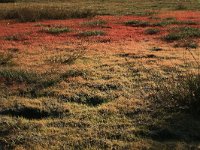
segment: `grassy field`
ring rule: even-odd
[[[0,150],[28,150],[89,149],[87,150],[99,149],[128,150],[147,149],[158,150],[163,149],[170,150],[174,149],[179,150],[200,149],[200,50],[199,46],[200,40],[200,2],[196,0],[175,1],[155,0],[97,0],[60,0],[56,1],[50,0],[16,0],[16,3],[0,3],[0,129]]]
[[[97,14],[102,15],[134,15],[145,16],[151,15],[159,11],[168,10],[200,10],[200,2],[197,0],[186,0],[182,1],[178,0],[173,0],[169,1],[163,0],[149,0],[151,1],[146,0],[141,2],[140,0],[84,0],[78,1],[80,0],[57,0],[56,2],[52,0],[30,0],[32,1],[24,0],[15,0],[17,3],[1,3],[0,8],[0,13],[1,18],[20,18],[23,22],[23,17],[27,18],[36,19],[40,18],[43,19],[61,19],[79,17],[77,18],[95,15]]]

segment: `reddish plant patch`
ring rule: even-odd
[[[27,45],[33,47],[41,45],[57,43],[74,42],[78,40],[84,40],[91,41],[95,42],[95,41],[104,43],[108,42],[129,41],[136,41],[157,39],[163,35],[165,35],[169,27],[156,27],[161,31],[156,35],[147,35],[143,32],[149,27],[137,27],[125,26],[124,22],[132,20],[137,20],[146,21],[150,23],[156,22],[148,17],[136,16],[99,16],[92,19],[78,19],[58,20],[42,21],[35,23],[20,23],[12,21],[0,21],[0,44],[5,48],[9,48],[14,46],[20,49],[20,46]],[[167,12],[159,14],[157,17],[163,18],[172,17],[177,18],[177,20],[189,20],[199,22],[200,18],[200,12],[184,11],[178,11],[176,12]],[[53,35],[40,31],[48,27],[53,27],[55,26],[61,26],[70,28],[71,30],[70,32],[58,34],[59,35]],[[82,37],[78,36],[79,33],[88,30],[100,30],[106,33],[106,34],[102,36]],[[92,27],[80,25],[83,23],[93,20],[105,20],[107,23],[103,26]],[[14,35],[23,35],[23,40],[8,40],[4,37],[12,36]],[[198,24],[194,26],[200,27]]]

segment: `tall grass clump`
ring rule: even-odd
[[[3,13],[1,18],[6,19],[15,19],[21,22],[34,22],[43,19],[58,19],[77,18],[83,18],[92,17],[96,15],[96,13],[91,10],[87,9],[71,9],[63,7],[58,7],[60,8],[54,7],[50,7],[50,6],[35,8],[37,7],[23,6],[25,7],[21,7],[10,9],[4,12],[1,13]]]
[[[15,19],[21,22],[33,22],[37,21],[41,17],[39,13],[39,10],[34,8],[25,7],[21,7],[19,8],[15,8],[8,10],[5,12],[4,11],[3,18],[4,19]]]
[[[185,77],[180,78],[178,81],[171,80],[167,85],[161,87],[160,85],[158,88],[159,90],[155,93],[155,97],[154,97],[157,101],[162,103],[166,106],[163,107],[168,107],[174,110],[179,110],[188,112],[195,116],[199,115],[200,113],[200,74],[189,74]]]
[[[66,64],[70,65],[75,63],[77,60],[82,58],[84,54],[84,51],[80,51],[80,50],[76,52],[72,52],[71,54],[61,54],[53,56],[47,59],[47,61],[54,63]]]

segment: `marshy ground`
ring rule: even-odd
[[[195,114],[189,110],[171,103],[168,96],[164,97],[159,95],[165,87],[173,89],[187,74],[199,75],[200,35],[200,13],[197,6],[191,2],[191,10],[165,10],[154,13],[147,13],[143,14],[136,12],[126,15],[117,6],[112,12],[104,6],[106,2],[99,2],[99,6],[105,9],[106,15],[99,14],[88,18],[70,18],[62,20],[42,19],[32,22],[14,20],[5,18],[0,21],[0,149],[75,149],[196,149],[200,148],[200,123],[199,114]],[[175,9],[185,9],[186,4],[176,5]],[[3,4],[5,9],[13,8],[13,4]],[[132,8],[127,8],[127,2],[123,2],[129,13]],[[167,7],[171,9],[172,5],[168,3]],[[16,4],[15,8],[24,3]],[[138,9],[146,8],[141,5]],[[38,2],[32,5],[40,5]],[[97,4],[93,8],[98,9]]]

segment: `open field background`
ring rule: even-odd
[[[195,149],[200,149],[200,121],[199,117],[200,111],[200,79],[199,75],[200,51],[199,45],[200,41],[200,1],[172,1],[156,0],[140,1],[126,0],[122,1],[116,0],[110,0],[92,1],[88,0],[54,1],[25,1],[20,0],[15,3],[0,3],[0,125],[0,149],[14,149],[18,150],[29,149],[39,150],[44,149],[153,149]]]
[[[60,19],[74,17],[82,17],[86,15],[98,14],[101,15],[150,15],[158,11],[169,10],[200,10],[200,5],[199,7],[200,2],[197,0],[186,0],[182,1],[178,0],[173,0],[169,1],[163,0],[152,0],[148,1],[146,0],[141,2],[140,0],[83,0],[62,0],[58,1],[44,0],[30,0],[32,1],[24,0],[12,0],[17,2],[15,3],[1,3],[0,8],[0,13],[1,18],[16,18],[18,15],[25,13],[32,17],[30,18],[55,19]],[[86,13],[84,15],[83,11]],[[1,1],[7,1],[3,0]]]

